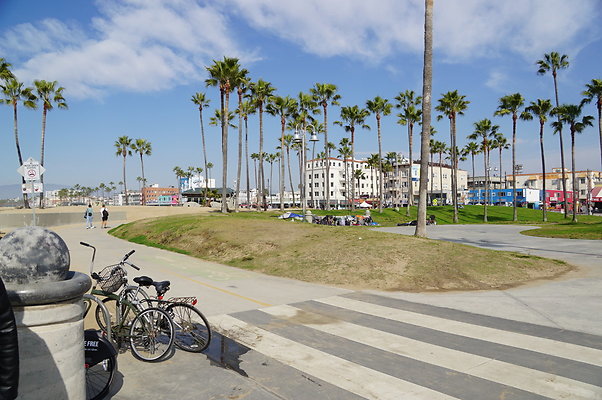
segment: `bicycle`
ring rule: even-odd
[[[95,281],[90,295],[106,297],[101,302],[103,306],[97,305],[95,313],[97,323],[103,332],[115,339],[118,349],[123,342],[128,342],[133,355],[137,358],[144,361],[159,361],[172,350],[175,338],[173,321],[165,310],[155,307],[145,307],[135,299],[128,295],[128,291],[123,291],[119,294],[114,293],[127,284],[127,274],[124,267],[129,266],[137,270],[140,268],[126,261],[135,251],[128,252],[119,263],[104,268],[100,274],[93,272],[96,248],[88,243],[80,242],[81,245],[92,248],[93,252],[90,268],[90,275]],[[114,310],[106,307],[107,299],[114,299],[117,305]],[[91,302],[86,309],[86,314],[91,307]],[[113,318],[115,323],[111,324]],[[111,336],[107,333],[112,332]]]
[[[197,298],[193,296],[185,297],[171,297],[164,301],[164,295],[170,288],[170,281],[165,281],[157,282],[146,276],[134,277],[133,281],[139,285],[138,287],[128,286],[123,290],[130,293],[130,296],[135,297],[141,301],[152,305],[156,303],[158,308],[163,309],[168,313],[174,322],[175,334],[175,345],[184,351],[199,353],[205,350],[209,345],[211,338],[211,330],[207,319],[195,306],[197,303]],[[152,299],[141,287],[154,287],[157,295]]]

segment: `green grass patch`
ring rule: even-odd
[[[571,222],[562,224],[542,226],[538,229],[523,231],[522,233],[526,235],[541,237],[577,239],[602,240],[602,222],[578,222],[576,223]]]

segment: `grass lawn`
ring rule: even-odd
[[[245,212],[236,214],[184,215],[142,220],[119,226],[109,232],[115,236],[138,243],[180,252],[204,259],[259,272],[311,282],[357,289],[395,290],[416,291],[490,289],[515,286],[529,281],[556,277],[572,269],[567,263],[517,253],[499,252],[452,243],[373,231],[366,227],[343,227],[315,225],[276,219],[280,212],[262,213]],[[372,212],[373,217],[378,221],[393,225],[400,221],[401,214],[389,210],[377,217],[378,212]],[[446,211],[442,206],[439,211],[443,216]]]
[[[567,238],[572,239],[579,239],[602,240],[602,222],[581,222],[575,223],[569,222],[555,225],[543,226],[538,229],[523,231],[522,233],[526,235],[542,237]]]

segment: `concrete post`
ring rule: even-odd
[[[0,273],[5,282],[11,303],[13,307],[18,329],[20,369],[19,392],[19,399],[66,399],[85,400],[85,377],[83,343],[83,307],[82,295],[91,287],[91,281],[87,275],[69,270],[70,259],[66,244],[56,233],[40,227],[27,227],[15,230],[0,240]]]

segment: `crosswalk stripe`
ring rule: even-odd
[[[431,344],[343,321],[327,323],[305,323],[301,324],[313,329],[380,349],[389,352],[478,377],[533,393],[552,398],[589,399],[601,399],[600,387],[520,366]],[[286,305],[264,308],[260,311],[286,320],[307,312],[298,308]]]
[[[396,321],[402,322],[462,336],[496,343],[551,355],[602,367],[602,351],[600,350],[564,342],[491,328],[466,323],[382,306],[370,303],[335,296],[316,300],[321,303]]]
[[[212,317],[212,326],[219,332],[233,339],[252,349],[308,374],[363,397],[378,400],[399,400],[401,395],[405,399],[411,400],[416,399],[448,400],[456,398],[407,381],[402,380],[298,343],[249,324],[228,315]]]

